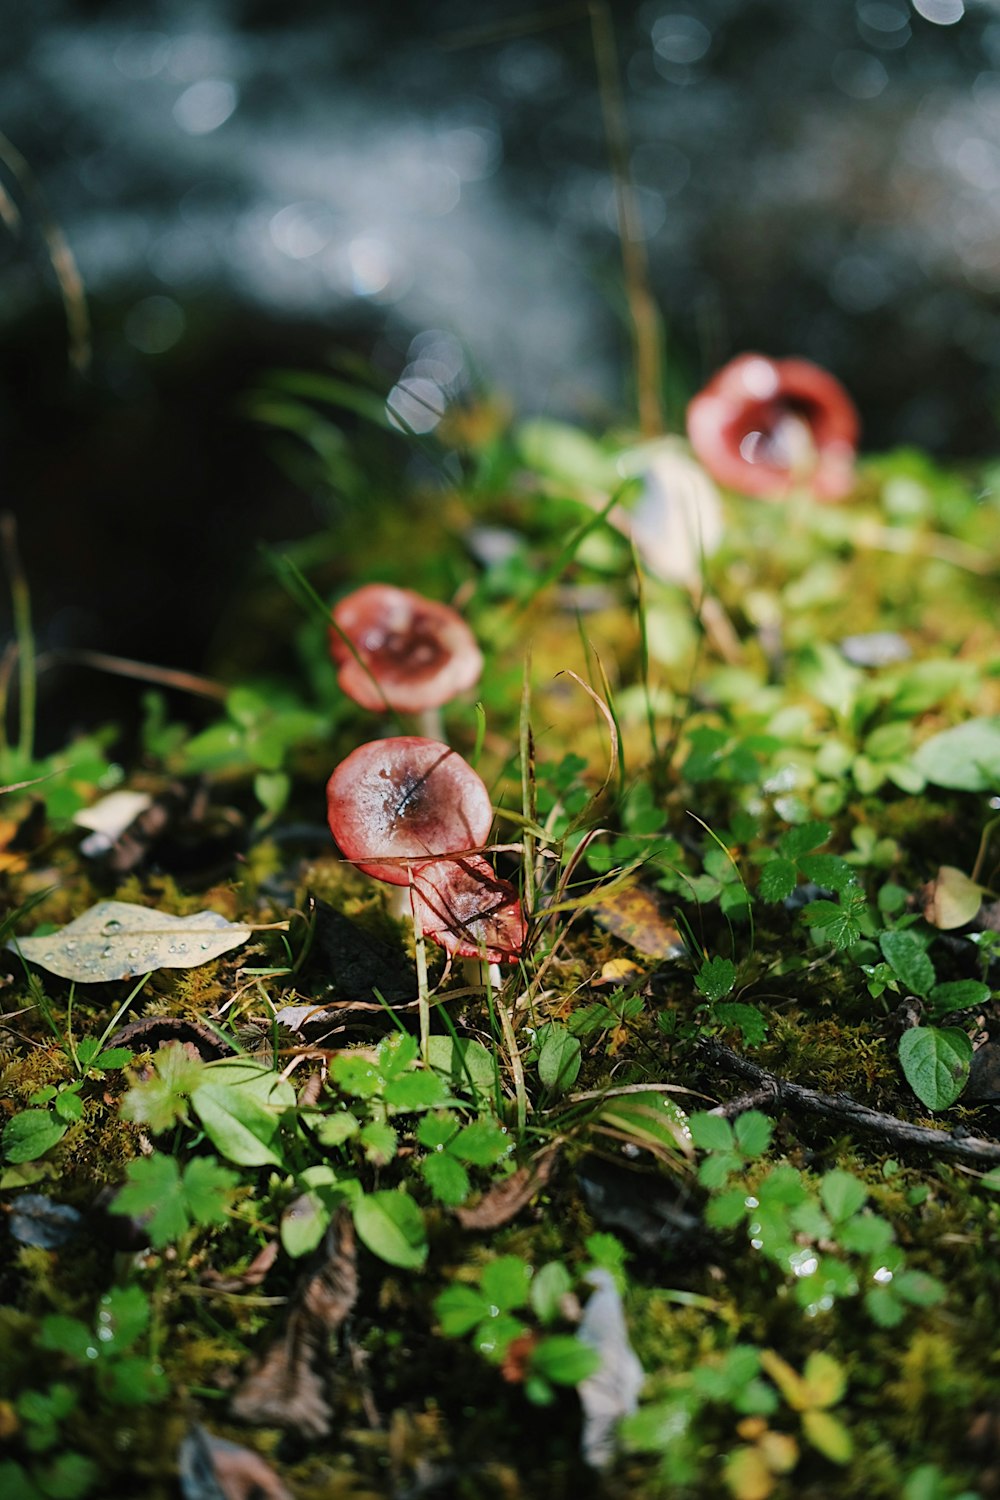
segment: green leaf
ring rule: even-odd
[[[562,1261],[553,1261],[542,1266],[531,1281],[530,1290],[530,1304],[542,1325],[549,1325],[561,1315],[563,1298],[572,1290],[572,1278]]]
[[[828,841],[832,831],[830,825],[824,822],[814,821],[795,826],[787,830],[779,839],[778,846],[780,852],[786,859],[796,861]]]
[[[841,894],[857,887],[857,879],[851,866],[840,855],[824,854],[809,854],[800,861],[800,869],[809,880],[820,886]]]
[[[43,1317],[36,1340],[41,1348],[63,1354],[82,1363],[87,1361],[92,1357],[89,1352],[96,1344],[93,1332],[81,1320],[61,1314],[51,1314]]]
[[[13,1116],[7,1123],[3,1132],[3,1148],[5,1160],[12,1163],[32,1162],[42,1156],[60,1141],[68,1129],[68,1124],[55,1116],[52,1112],[42,1109],[27,1109]]]
[[[733,1123],[733,1131],[738,1148],[746,1158],[754,1158],[763,1154],[769,1147],[773,1132],[773,1124],[767,1116],[755,1109],[740,1114]]]
[[[550,1023],[540,1028],[538,1034],[540,1045],[538,1060],[538,1072],[541,1083],[554,1094],[564,1093],[575,1082],[580,1070],[582,1059],[580,1040],[559,1023]]]
[[[858,1215],[838,1229],[838,1240],[845,1250],[855,1253],[876,1256],[881,1256],[893,1241],[893,1231],[891,1226],[886,1220],[875,1214],[866,1212]]]
[[[455,1139],[449,1144],[448,1150],[462,1161],[472,1165],[487,1166],[492,1165],[509,1154],[513,1146],[510,1136],[500,1125],[490,1119],[483,1119],[472,1123],[461,1130]]]
[[[447,1090],[439,1076],[431,1071],[420,1070],[411,1072],[387,1082],[383,1094],[386,1103],[394,1111],[409,1112],[435,1108],[446,1102],[448,1095]]]
[[[555,1384],[575,1386],[597,1371],[601,1364],[601,1357],[598,1351],[572,1335],[551,1335],[542,1339],[531,1352],[530,1367],[534,1373]]]
[[[937,981],[932,961],[926,951],[925,946],[913,932],[904,929],[882,932],[879,936],[879,943],[883,956],[901,983],[912,993],[921,997],[926,997]]]
[[[419,1049],[417,1039],[409,1033],[394,1031],[379,1044],[376,1055],[378,1069],[386,1080],[397,1078],[413,1067],[418,1057]]]
[[[990,987],[981,981],[969,979],[941,983],[934,986],[928,997],[935,1014],[939,1016],[955,1011],[968,1009],[984,1005],[990,998]]]
[[[348,1110],[337,1110],[327,1115],[310,1114],[309,1123],[317,1139],[323,1146],[338,1147],[358,1133],[360,1129],[360,1120]]]
[[[926,1307],[938,1304],[945,1297],[945,1288],[938,1279],[924,1272],[909,1269],[899,1272],[894,1279],[893,1286],[897,1296],[911,1305]]]
[[[594,1121],[594,1127],[652,1152],[662,1159],[676,1161],[679,1155],[691,1158],[691,1137],[685,1112],[664,1092],[650,1089],[611,1097],[602,1103]]]
[[[180,1238],[189,1226],[189,1216],[179,1168],[175,1157],[155,1151],[151,1156],[137,1158],[128,1164],[126,1181],[109,1206],[110,1213],[133,1216],[143,1221],[153,1246],[159,1249]]]
[[[769,861],[762,867],[758,882],[757,893],[760,899],[769,903],[776,903],[787,899],[797,885],[798,874],[796,866],[790,859],[776,858]]]
[[[290,1203],[282,1214],[279,1227],[282,1247],[290,1257],[298,1258],[313,1251],[320,1243],[330,1223],[332,1216],[332,1207],[319,1192],[311,1190],[301,1194]]]
[[[466,1201],[470,1191],[470,1180],[465,1168],[450,1152],[441,1150],[421,1159],[419,1169],[431,1192],[438,1201],[448,1206],[456,1206]]]
[[[712,1001],[718,1001],[731,991],[735,983],[737,969],[731,960],[716,956],[704,963],[695,977],[695,985],[699,992]]]
[[[531,1268],[520,1257],[508,1255],[495,1258],[484,1267],[480,1280],[482,1293],[488,1304],[502,1311],[510,1311],[527,1305],[529,1301],[529,1290],[532,1277]]]
[[[206,1133],[222,1155],[239,1165],[282,1165],[282,1157],[277,1144],[283,1112],[295,1110],[296,1098],[291,1084],[272,1071],[246,1059],[235,1059],[207,1065],[197,1087],[191,1095],[191,1103]]]
[[[402,1191],[382,1190],[362,1196],[354,1206],[354,1222],[359,1237],[368,1249],[391,1265],[412,1269],[423,1267],[428,1251],[425,1226],[419,1207]]]
[[[859,893],[855,896],[848,896],[839,905],[825,900],[820,900],[809,903],[802,909],[801,918],[811,927],[816,929],[822,938],[832,943],[838,949],[849,947],[859,940],[862,935],[861,919],[866,905],[863,893]]]
[[[946,1109],[958,1098],[967,1082],[972,1055],[972,1046],[966,1034],[956,1028],[914,1027],[904,1033],[899,1044],[899,1058],[905,1077],[918,1098],[931,1110]]]
[[[456,1134],[458,1125],[456,1116],[447,1110],[431,1115],[426,1115],[419,1123],[416,1135],[419,1143],[430,1150],[436,1150],[447,1145]]]
[[[132,1084],[121,1106],[122,1117],[134,1123],[147,1125],[153,1133],[160,1133],[188,1119],[188,1097],[201,1081],[205,1065],[200,1059],[191,1057],[181,1043],[173,1042],[153,1053],[153,1075]]]
[[[820,1181],[820,1196],[824,1206],[831,1219],[836,1223],[850,1218],[861,1209],[867,1199],[867,1190],[862,1182],[851,1173],[838,1169],[826,1172]]]
[[[182,1181],[184,1194],[190,1215],[195,1223],[205,1226],[227,1222],[234,1193],[239,1183],[238,1174],[220,1164],[213,1156],[194,1157],[185,1167]]]
[[[387,1122],[373,1119],[364,1125],[359,1134],[359,1140],[365,1150],[366,1160],[377,1166],[385,1165],[395,1156],[398,1144],[397,1132]]]
[[[694,1143],[698,1148],[715,1152],[731,1152],[734,1146],[734,1137],[732,1128],[728,1120],[721,1116],[712,1115],[704,1112],[695,1112],[688,1117],[688,1123]]]
[[[489,1305],[478,1289],[465,1285],[457,1284],[448,1287],[435,1298],[433,1304],[434,1312],[444,1334],[450,1337],[462,1337],[478,1325],[489,1313]]]
[[[357,1053],[341,1053],[333,1059],[330,1069],[330,1076],[341,1090],[353,1097],[364,1099],[376,1097],[383,1091],[384,1080],[376,1064],[369,1058]]]
[[[141,1287],[133,1284],[114,1288],[99,1299],[96,1323],[97,1338],[103,1352],[120,1353],[132,1347],[147,1328],[150,1320],[150,1307],[148,1299]]]
[[[755,1006],[740,1002],[722,1002],[715,1005],[712,1017],[721,1024],[737,1028],[740,1032],[744,1044],[749,1047],[760,1046],[765,1039],[768,1029],[768,1025],[762,1014]]]
[[[494,1059],[484,1046],[474,1039],[455,1039],[445,1035],[432,1035],[429,1040],[428,1061],[434,1070],[445,1077],[453,1093],[472,1091],[492,1095],[496,1066]]]
[[[991,791],[1000,786],[1000,716],[972,718],[955,727],[933,735],[919,746],[912,758],[913,763],[927,780],[939,786],[975,792]]]

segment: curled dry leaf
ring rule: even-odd
[[[55,934],[12,939],[6,946],[18,955],[65,979],[85,983],[111,982],[163,968],[190,968],[201,965],[246,942],[251,935],[251,927],[230,922],[214,911],[203,911],[182,917],[130,903],[103,900]]]
[[[338,1329],[352,1309],[357,1296],[356,1244],[353,1223],[347,1208],[341,1208],[329,1228],[320,1251],[320,1261],[302,1276],[295,1290],[286,1329],[236,1391],[231,1404],[233,1414],[246,1422],[290,1428],[309,1438],[324,1437],[331,1429],[332,1413],[320,1364],[329,1335]]]
[[[455,1209],[455,1216],[463,1229],[475,1231],[497,1229],[512,1221],[549,1180],[561,1153],[561,1147],[556,1144],[546,1148],[533,1162],[521,1168],[491,1189],[472,1207],[459,1207]]]

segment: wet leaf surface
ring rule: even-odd
[[[55,934],[14,939],[6,945],[15,953],[64,979],[87,983],[112,982],[164,968],[186,969],[207,963],[247,941],[252,933],[248,926],[232,923],[212,910],[181,917],[131,903],[103,900]]]

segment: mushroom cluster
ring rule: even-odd
[[[720,483],[748,494],[781,500],[797,487],[806,488],[822,501],[840,500],[851,491],[860,423],[855,406],[838,380],[819,367],[803,359],[772,360],[760,354],[746,353],[727,363],[689,404],[687,415],[688,434],[695,453],[711,475]]]
[[[440,734],[440,707],[477,683],[484,662],[471,631],[453,608],[409,590],[385,584],[368,584],[345,596],[333,609],[329,642],[341,689],[363,708],[427,716],[425,726]]]
[[[469,764],[444,743],[419,736],[402,736],[367,742],[350,753],[335,770],[326,788],[330,830],[345,857],[366,873],[389,884],[408,888],[410,908],[424,933],[457,957],[482,959],[491,964],[516,961],[524,944],[526,927],[518,895],[510,883],[498,877],[480,851],[488,839],[493,814],[487,787]]]

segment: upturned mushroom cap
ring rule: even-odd
[[[328,819],[331,831],[343,854],[367,874],[394,885],[407,885],[410,871],[406,861],[479,849],[487,841],[493,816],[489,794],[483,781],[461,756],[440,742],[413,735],[370,741],[351,752],[334,771],[327,786]]]
[[[517,892],[511,884],[497,876],[487,860],[479,854],[462,858],[437,861],[414,868],[411,900],[414,916],[424,934],[456,956],[466,958],[481,958],[489,964],[512,963],[518,959],[526,939],[526,925]]]
[[[860,423],[855,406],[840,383],[822,368],[802,359],[772,360],[760,354],[743,354],[726,365],[689,404],[687,415],[688,434],[694,451],[711,475],[719,482],[748,494],[780,499],[797,485],[804,485],[822,500],[839,500],[851,490]]]
[[[453,608],[412,591],[384,584],[369,584],[342,598],[331,613],[335,624],[329,634],[331,655],[338,668],[338,681],[342,690],[363,708],[376,711],[387,707],[402,713],[416,713],[439,707],[474,685],[482,671],[482,657],[471,631]],[[352,643],[354,652],[346,644],[344,637]]]

